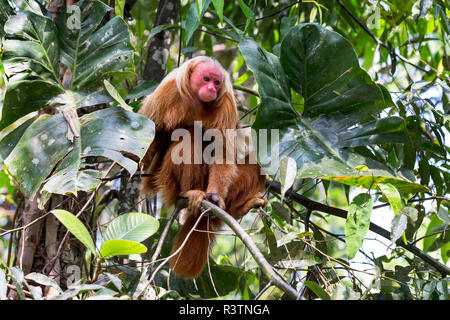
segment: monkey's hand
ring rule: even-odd
[[[188,198],[188,206],[187,208],[189,213],[196,215],[198,215],[199,212],[201,207],[201,202],[206,198],[206,194],[204,191],[198,190],[188,190],[190,191],[181,192],[180,195],[181,197]]]
[[[214,193],[207,193],[206,195],[206,199],[212,203],[218,206],[222,209],[225,209],[225,205],[224,201],[218,194]]]

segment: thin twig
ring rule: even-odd
[[[153,282],[155,277],[158,272],[169,260],[180,252],[183,248],[187,242],[190,236],[195,230],[196,227],[208,210],[206,210],[200,214],[196,222],[193,227],[189,232],[184,240],[178,249],[170,255],[163,260],[158,266],[152,274],[147,284],[143,290],[135,297],[132,298],[137,299],[145,292],[145,291],[149,285]]]
[[[286,193],[292,200],[312,210],[323,212],[346,219],[347,217],[347,211],[342,209],[329,206],[312,200],[289,190]],[[417,256],[435,268],[441,273],[443,277],[450,274],[450,268],[433,258],[410,243],[406,244],[400,238],[396,243],[396,244]],[[391,239],[390,232],[371,222],[370,224],[369,230],[389,240]],[[277,182],[267,182],[266,185],[272,190],[278,193],[281,193],[281,185]]]
[[[12,227],[15,227],[19,215],[22,215],[22,213],[24,209],[25,203],[25,199],[22,198],[17,208],[13,217],[12,223]],[[8,245],[8,252],[6,266],[9,267],[11,262],[12,252],[12,245],[15,240],[14,235],[15,234],[12,234]]]
[[[52,269],[54,263],[59,256],[66,241],[68,237],[70,232],[66,231],[65,235],[61,241],[55,256],[43,267],[43,271],[44,273],[48,266],[52,265]],[[86,209],[90,202],[94,199],[96,194],[98,190],[102,185],[106,183],[106,181],[102,181],[102,182],[98,184],[94,191],[92,193],[90,197],[84,205],[75,216],[78,218],[81,214]],[[106,177],[115,165],[116,161],[115,160],[107,170],[104,176],[105,177]]]
[[[239,85],[233,85],[233,89],[249,93],[257,97],[260,97],[259,92],[255,90]]]
[[[433,197],[429,197],[421,199],[416,199],[408,200],[408,202],[406,203],[418,202],[430,200],[439,200],[450,201],[450,198],[438,196],[431,196]],[[389,206],[391,205],[389,203],[385,203],[373,207],[373,209],[376,209]]]
[[[177,217],[180,211],[179,207],[175,207],[175,208],[164,229],[158,242],[154,253],[152,256],[150,264],[147,271],[147,275],[150,276],[153,268],[154,263],[156,262],[158,257],[161,252],[163,244],[166,238],[173,223]]]
[[[181,66],[180,65],[181,56],[182,50],[182,40],[183,28],[178,28],[180,29],[179,40],[179,49],[177,63],[177,67]],[[182,12],[181,7],[182,9],[181,0],[179,0],[179,10],[178,14],[179,18],[179,23],[181,27],[182,19]]]
[[[384,43],[380,40],[369,30],[367,26],[358,19],[342,2],[341,0],[337,0],[338,3],[345,12],[362,28],[377,44],[389,50],[390,48]]]
[[[47,213],[37,218],[31,222],[24,226],[13,229],[11,229],[5,232],[0,234],[0,237],[4,237],[3,236],[13,232],[20,231],[25,229],[33,225],[37,222],[41,220],[51,213],[52,212],[47,212]]]
[[[412,242],[410,243],[413,245],[419,241],[424,239],[428,237],[429,237],[442,233],[444,233],[450,230],[450,228],[444,228],[446,229],[429,234],[423,236],[419,238]]]
[[[404,62],[424,72],[427,72],[427,70],[413,63],[406,58],[401,55],[394,52],[391,47],[386,44],[379,39],[369,30],[367,26],[363,23],[345,6],[341,0],[337,0],[338,4],[366,33],[375,41],[377,45],[381,46],[388,50],[390,54],[397,57]]]
[[[211,212],[229,226],[241,240],[248,249],[269,280],[273,282],[273,284],[282,290],[294,299],[300,299],[299,293],[292,287],[281,277],[277,273],[265,258],[252,239],[243,229],[240,225],[230,214],[208,201],[204,200],[202,203],[202,207],[206,209],[211,209]],[[187,199],[182,199],[184,206],[187,206]]]

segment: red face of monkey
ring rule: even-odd
[[[190,77],[191,86],[193,90],[196,94],[198,99],[203,102],[210,102],[216,99],[218,90],[221,88],[223,81],[223,74],[221,69],[217,66],[211,63],[204,62],[196,66],[195,70],[193,72]]]

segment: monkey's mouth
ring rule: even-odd
[[[201,97],[202,101],[207,102],[211,102],[215,100],[217,96],[215,93],[209,93],[207,94],[203,94]]]

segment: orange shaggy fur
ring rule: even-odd
[[[226,147],[225,129],[237,129],[237,112],[231,84],[223,68],[224,82],[218,91],[216,100],[210,103],[200,103],[193,98],[195,94],[190,87],[189,78],[199,63],[214,63],[220,66],[216,60],[208,57],[199,57],[188,61],[165,78],[154,92],[144,100],[139,113],[154,121],[156,129],[156,136],[142,162],[151,176],[143,178],[140,192],[147,195],[154,195],[158,192],[162,193],[164,204],[172,206],[180,195],[189,198],[188,215],[173,244],[172,253],[177,251],[195,224],[198,216],[198,207],[207,194],[217,194],[220,199],[219,205],[237,219],[254,207],[265,206],[267,201],[262,194],[265,183],[265,176],[260,174],[260,167],[256,164],[249,164],[247,155],[245,164],[228,163],[174,164],[171,158],[171,152],[180,142],[171,142],[171,134],[175,129],[184,128],[191,132],[191,161],[194,157],[194,121],[202,121],[202,130],[215,129],[221,130],[225,146]],[[190,236],[180,252],[171,259],[171,267],[178,276],[189,279],[197,277],[201,272],[207,260],[208,251],[214,239],[214,233],[201,232],[218,230],[222,223],[218,218],[204,216]],[[200,142],[204,149],[206,144]]]

